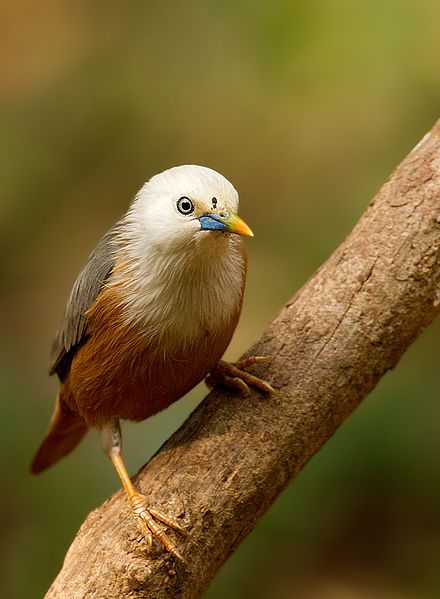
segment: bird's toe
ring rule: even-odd
[[[184,563],[185,561],[175,543],[165,533],[162,524],[177,531],[183,536],[187,536],[188,532],[173,518],[155,509],[148,506],[145,497],[139,494],[130,498],[131,507],[136,518],[138,526],[145,538],[149,550],[151,549],[153,536],[176,558]]]
[[[272,358],[264,356],[252,356],[234,363],[230,363],[222,360],[218,364],[208,375],[205,380],[208,387],[212,388],[218,385],[225,385],[231,387],[237,388],[246,395],[250,395],[250,386],[254,387],[266,393],[277,395],[276,390],[268,383],[264,380],[248,372],[243,369],[256,364],[271,362]]]

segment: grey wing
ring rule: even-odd
[[[72,360],[79,346],[87,337],[87,319],[86,312],[93,304],[111,273],[114,266],[115,238],[121,223],[119,222],[103,236],[91,254],[76,280],[67,303],[62,323],[57,333],[52,350],[50,370],[50,374],[57,373],[61,381],[65,379],[70,369]]]

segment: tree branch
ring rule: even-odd
[[[272,364],[255,367],[255,372],[264,377],[279,390],[279,398],[254,393],[248,398],[221,390],[211,393],[137,476],[137,485],[155,507],[178,517],[190,530],[189,538],[175,537],[188,563],[177,563],[157,546],[147,555],[145,542],[139,536],[125,496],[120,491],[87,517],[68,552],[62,569],[47,594],[46,599],[121,598],[198,598],[225,560],[252,529],[279,494],[388,370],[396,365],[403,352],[438,312],[440,303],[440,120],[400,165],[378,193],[350,235],[298,293],[282,309],[249,353],[274,357]]]

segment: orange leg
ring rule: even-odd
[[[179,552],[176,546],[166,535],[163,531],[161,526],[157,524],[155,520],[160,522],[186,536],[189,533],[172,518],[155,509],[149,507],[145,497],[137,491],[132,482],[125,467],[121,454],[122,448],[122,437],[119,422],[115,422],[114,424],[101,430],[101,442],[104,450],[112,462],[120,478],[137,521],[138,526],[145,537],[149,548],[151,548],[152,542],[152,535],[154,535],[174,557],[184,562],[185,560]]]
[[[209,388],[213,388],[218,385],[224,385],[237,388],[248,396],[250,393],[249,386],[253,386],[265,392],[273,395],[277,394],[276,390],[267,382],[245,371],[244,369],[255,364],[270,362],[272,358],[260,356],[252,356],[235,363],[231,363],[221,360],[215,368],[205,377],[205,382]]]

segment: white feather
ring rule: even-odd
[[[241,299],[245,269],[243,253],[240,249],[241,239],[236,235],[214,231],[201,231],[199,219],[178,213],[176,202],[182,196],[190,197],[201,213],[212,212],[212,197],[217,199],[217,209],[228,208],[235,212],[238,208],[238,195],[231,183],[218,173],[205,167],[191,166],[174,167],[154,177],[141,188],[124,219],[124,225],[117,239],[117,261],[125,266],[113,276],[109,283],[123,289],[123,317],[128,325],[141,325],[148,335],[159,337],[164,349],[193,345],[200,336],[215,333],[216,329],[227,326]]]

